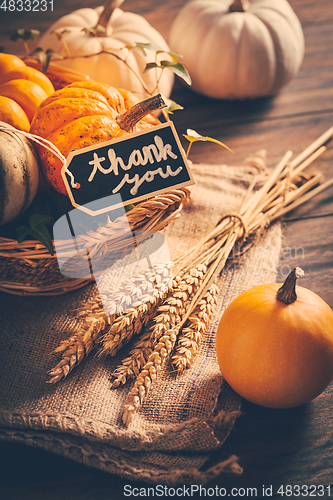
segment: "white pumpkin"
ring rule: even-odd
[[[107,5],[105,9],[106,19],[101,19],[105,7],[89,8],[83,8],[72,12],[56,21],[38,41],[38,45],[45,50],[52,49],[63,57],[63,60],[57,60],[57,64],[79,71],[86,74],[93,79],[116,87],[126,89],[138,94],[141,99],[148,93],[156,93],[156,83],[160,76],[161,69],[153,69],[143,73],[147,63],[155,61],[155,52],[146,49],[146,55],[138,49],[128,50],[125,46],[133,46],[137,43],[151,43],[168,52],[169,47],[161,34],[146,21],[142,16],[111,7]],[[168,97],[170,96],[174,80],[172,72],[166,69],[163,73],[159,85],[159,92]],[[104,25],[106,32],[98,36],[93,36],[82,29],[93,29],[97,25]],[[101,53],[104,49],[115,49],[116,55]],[[62,32],[66,30],[61,41],[54,32]],[[162,59],[167,60],[171,57],[160,53],[158,61]],[[117,57],[117,55],[127,61],[127,65]]]
[[[35,150],[28,140],[13,127],[3,122],[0,122],[0,226],[13,220],[26,210],[33,200],[37,192],[39,181],[39,169],[37,157]]]
[[[300,22],[287,0],[225,0],[190,0],[179,13],[172,25],[169,40],[171,49],[182,54],[192,80],[192,88],[198,92],[214,98],[227,99],[245,99],[275,94],[296,75],[302,62],[304,54],[304,37]]]

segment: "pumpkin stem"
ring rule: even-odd
[[[98,21],[97,25],[102,27],[106,29],[108,23],[113,13],[116,8],[120,7],[124,0],[108,0],[108,2],[106,3]]]
[[[278,290],[277,295],[277,299],[282,302],[288,305],[296,301],[297,299],[296,288],[296,284],[297,278],[304,276],[304,271],[300,268],[296,266],[290,273],[286,279],[282,287]]]
[[[138,121],[148,114],[156,110],[161,109],[167,107],[167,103],[162,95],[163,94],[158,94],[136,104],[125,112],[117,117],[116,120],[120,128],[128,132],[132,130]]]
[[[232,4],[231,4],[229,8],[229,12],[245,12],[249,10],[251,6],[250,2],[247,0],[234,0]]]

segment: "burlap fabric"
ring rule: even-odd
[[[128,427],[122,424],[121,417],[129,389],[127,386],[110,390],[110,375],[131,347],[124,348],[115,358],[101,359],[91,355],[84,361],[63,381],[54,386],[46,383],[48,370],[53,367],[58,358],[51,352],[79,324],[74,312],[86,298],[98,292],[94,284],[62,296],[48,297],[17,297],[1,293],[0,329],[1,333],[0,367],[1,381],[0,406],[0,438],[39,447],[93,467],[99,468],[132,480],[142,480],[152,483],[175,485],[180,484],[203,483],[224,471],[242,472],[235,456],[212,465],[210,459],[214,451],[222,447],[240,411],[240,399],[226,384],[219,369],[214,348],[215,333],[223,310],[242,291],[258,284],[275,281],[281,236],[279,224],[275,224],[260,237],[246,254],[228,262],[218,282],[220,290],[218,307],[192,368],[178,377],[168,364],[162,369],[143,404]],[[194,165],[193,170],[197,185],[193,187],[192,203],[184,211],[180,219],[173,222],[165,231],[170,251],[175,255],[187,250],[216,225],[222,214],[236,211],[257,168],[250,166],[235,167],[204,165]]]

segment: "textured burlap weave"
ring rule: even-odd
[[[204,483],[223,471],[242,472],[234,456],[209,468],[205,467],[213,452],[221,448],[240,412],[240,399],[225,383],[218,366],[214,348],[215,333],[223,310],[241,291],[262,283],[275,281],[281,236],[279,224],[275,224],[260,237],[246,254],[228,263],[218,282],[220,290],[218,306],[193,367],[177,377],[168,364],[162,370],[141,407],[128,427],[122,424],[121,418],[130,385],[110,390],[110,375],[131,347],[126,347],[115,358],[101,359],[92,355],[75,368],[68,378],[54,386],[46,383],[46,372],[56,364],[57,359],[52,352],[76,327],[75,311],[83,300],[97,292],[95,284],[62,296],[48,297],[22,297],[0,294],[0,329],[1,333],[0,370],[1,383],[0,400],[0,438],[39,447],[82,463],[114,473],[132,480],[143,480],[153,483],[179,484]],[[181,218],[173,222],[165,231],[170,251],[175,255],[185,251],[196,243],[213,228],[223,214],[236,211],[245,192],[257,169],[253,166],[235,167],[204,165],[193,165],[193,171],[197,184],[193,187],[192,204],[184,210]]]

